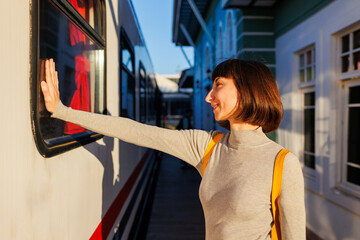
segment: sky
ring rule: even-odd
[[[182,70],[190,67],[180,48],[172,42],[173,5],[174,0],[132,0],[133,5],[148,49],[154,66],[155,72],[161,74],[179,74]],[[193,64],[193,51],[192,47],[183,47],[186,53],[192,64]]]

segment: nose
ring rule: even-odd
[[[211,103],[211,102],[213,99],[213,90],[211,89],[209,93],[207,95],[205,99],[206,102]]]

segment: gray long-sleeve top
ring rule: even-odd
[[[277,154],[283,147],[267,138],[259,127],[257,130],[237,130],[226,133],[215,147],[209,161],[200,186],[199,195],[204,211],[206,227],[206,240],[232,240],[270,239],[271,227],[273,223],[271,208],[271,191],[274,162]],[[102,115],[75,110],[66,107],[60,102],[52,116],[67,121],[80,125],[88,129],[108,136],[115,137],[130,143],[159,150],[182,159],[192,165],[201,173],[202,160],[206,147],[217,132],[208,132],[201,130],[171,130],[143,124],[125,118]],[[300,240],[305,239],[305,226],[304,183],[300,163],[294,154],[290,153],[285,157],[280,204],[280,217],[282,240]]]

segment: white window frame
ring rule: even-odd
[[[339,79],[341,80],[345,80],[356,77],[360,76],[360,69],[356,70],[351,70],[351,69],[353,65],[353,59],[352,57],[354,52],[359,52],[360,48],[354,49],[353,48],[353,32],[360,30],[360,26],[356,24],[356,26],[350,28],[345,32],[338,36],[338,41],[337,52],[338,56],[337,58],[338,62],[337,67],[339,74]],[[349,47],[349,51],[344,53],[341,52],[342,46],[342,37],[349,34],[350,36],[350,40],[349,38],[350,43]],[[346,55],[349,55],[350,57],[349,65],[350,71],[342,73],[342,62],[341,58]]]
[[[337,158],[341,160],[337,162],[336,175],[336,187],[340,190],[346,193],[360,198],[360,187],[347,181],[347,157],[348,117],[348,106],[349,88],[351,87],[360,85],[360,70],[351,70],[353,62],[352,54],[360,48],[353,50],[353,32],[360,29],[360,25],[356,25],[352,27],[347,28],[336,36],[337,40],[336,48],[337,52],[336,57],[336,65],[338,74],[338,78],[339,86],[341,86],[339,96],[339,100],[338,104],[339,108],[338,115],[341,125],[338,131],[338,136],[340,136],[340,141],[338,142],[337,153],[338,151]],[[342,57],[345,55],[350,55],[350,60],[349,65],[350,71],[342,73]],[[349,39],[350,43],[348,52],[342,53],[342,37],[347,36],[345,35],[350,35]]]
[[[300,73],[298,80],[299,78],[298,84],[299,82],[299,88],[303,88],[310,87],[315,85],[316,77],[316,62],[315,49],[315,45],[311,45],[297,52],[298,58],[299,58],[298,67],[299,72],[302,70],[304,70],[304,77],[305,81],[303,82],[300,81]],[[312,68],[312,78],[310,81],[306,81],[307,77],[307,73],[306,72],[307,68]],[[309,64],[307,64],[306,59],[306,53],[309,51],[311,51],[311,56],[312,62]],[[300,66],[300,55],[304,55],[305,60],[304,58],[305,63],[304,66]]]
[[[305,187],[315,192],[321,192],[320,182],[321,184],[321,175],[319,172],[319,158],[317,152],[317,145],[318,139],[315,129],[315,138],[314,159],[315,169],[305,166],[305,154],[304,156],[305,148],[304,124],[305,118],[304,112],[305,108],[310,108],[304,106],[304,98],[306,93],[314,92],[315,96],[315,101],[314,105],[315,113],[315,128],[317,128],[316,118],[318,109],[317,108],[317,91],[316,87],[317,75],[316,73],[317,69],[316,67],[317,63],[316,57],[313,57],[316,52],[316,48],[315,44],[311,44],[295,52],[294,53],[293,63],[294,71],[293,70],[294,82],[297,90],[297,94],[295,94],[297,105],[296,109],[298,109],[299,113],[295,118],[301,120],[294,123],[296,127],[295,131],[299,131],[300,132],[298,140],[301,144],[298,150],[299,159],[302,164],[305,183]],[[308,67],[314,67],[313,76],[311,81],[300,83],[300,71]],[[306,53],[310,50],[312,51],[312,63],[308,65],[300,66],[300,57],[303,53],[306,57]]]
[[[324,157],[323,167],[324,175],[324,184],[323,193],[326,199],[335,203],[353,213],[360,215],[360,196],[353,188],[349,188],[341,182],[342,174],[343,157],[344,125],[344,120],[345,84],[351,84],[351,82],[360,82],[360,73],[350,73],[342,74],[341,67],[341,51],[342,37],[350,32],[360,28],[360,22],[357,21],[352,24],[344,26],[336,31],[329,34],[330,54],[330,64],[328,69],[325,69],[331,74],[328,74],[329,80],[328,84],[330,85],[329,102],[331,109],[329,116],[329,138],[328,140],[329,148]]]
[[[341,157],[341,161],[340,166],[338,169],[338,177],[337,179],[338,185],[342,190],[358,197],[360,197],[360,184],[359,186],[349,182],[347,182],[347,169],[348,161],[347,157],[348,137],[348,122],[349,118],[348,117],[349,113],[348,108],[349,94],[349,90],[351,87],[360,86],[360,75],[358,78],[343,82],[342,87],[343,85],[343,96],[341,106],[341,111],[343,125],[341,131],[342,129],[342,136],[341,134],[342,139],[341,150],[342,148]],[[360,105],[359,103],[355,105]]]
[[[302,125],[302,161],[304,165],[304,172],[313,177],[317,176],[316,175],[316,129],[315,132],[315,144],[314,153],[308,152],[305,151],[305,130],[304,125],[303,123]],[[304,110],[307,109],[314,109],[315,117],[315,122],[314,124],[316,128],[316,94],[315,87],[311,87],[309,88],[301,89],[302,95],[301,94],[302,102],[302,110],[303,108],[302,115],[302,122],[304,123],[305,121],[305,117]],[[304,106],[305,94],[308,93],[312,93],[312,91],[315,95],[315,101],[314,106]],[[315,168],[313,169],[307,166],[305,166],[305,153],[314,156],[315,166]]]

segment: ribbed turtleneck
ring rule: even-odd
[[[229,138],[229,143],[230,147],[237,149],[241,146],[257,146],[262,145],[271,141],[263,132],[261,127],[260,127],[255,130],[231,130]]]

